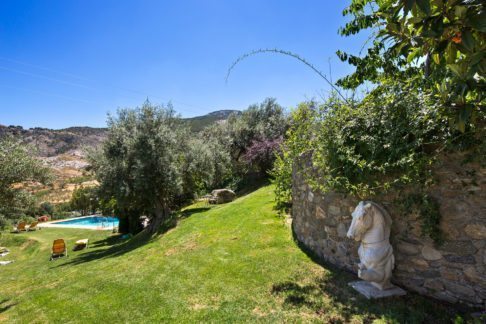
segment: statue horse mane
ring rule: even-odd
[[[385,238],[389,240],[390,234],[392,221],[391,217],[387,211],[384,208],[377,204],[371,201],[364,201],[364,205],[369,204],[375,208],[375,215],[381,215],[381,218],[382,216],[385,227]],[[380,211],[378,212],[380,213],[376,213],[376,210]],[[372,225],[375,226],[376,224]]]

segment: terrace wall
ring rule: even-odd
[[[472,306],[486,307],[486,169],[472,163],[464,164],[464,155],[455,154],[442,157],[435,170],[436,183],[429,192],[439,203],[442,217],[440,226],[445,236],[445,244],[435,247],[431,239],[421,235],[421,219],[416,213],[400,214],[396,201],[399,197],[388,195],[372,199],[386,208],[393,219],[391,238],[396,260],[393,281],[400,286],[417,293],[453,303],[462,302]],[[310,167],[310,158],[303,158],[294,166],[293,183],[292,227],[297,239],[321,258],[328,262],[356,273],[359,259],[357,253],[358,244],[345,236],[351,222],[351,213],[359,201],[357,198],[335,193],[322,194],[311,189],[306,183],[300,171],[305,167]]]

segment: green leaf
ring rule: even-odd
[[[458,119],[456,125],[457,129],[462,133],[466,132],[465,131],[465,121],[459,118]]]
[[[461,77],[462,77],[461,66],[458,64],[448,64],[447,66],[456,76]]]
[[[452,64],[456,61],[457,57],[457,50],[454,44],[450,42],[446,49],[445,55],[446,63],[448,64]]]
[[[415,3],[415,0],[404,0],[404,11],[405,15],[410,11]]]
[[[466,30],[462,32],[462,43],[465,48],[469,51],[472,52],[474,48],[474,39],[471,33],[471,32]]]
[[[400,30],[398,24],[390,23],[386,25],[386,27],[389,32],[393,33],[398,34]]]
[[[407,62],[409,63],[413,61],[416,56],[420,53],[421,49],[422,48],[416,48],[412,50],[407,57]]]
[[[420,10],[428,16],[430,15],[431,11],[430,4],[429,0],[417,0],[416,3]]]
[[[439,17],[435,19],[434,20],[431,24],[431,30],[433,30],[435,34],[435,37],[441,36],[443,34],[444,30],[444,25],[442,17]]]
[[[420,17],[413,16],[409,18],[409,22],[414,23],[412,24],[417,24],[422,22],[424,20]]]
[[[473,28],[484,33],[486,33],[486,10],[484,10],[479,13],[472,14],[467,17],[466,23]]]
[[[467,9],[465,6],[456,6],[454,10],[455,16],[456,16],[460,18],[462,18],[466,15]]]
[[[471,55],[470,60],[470,64],[473,65],[478,64],[483,58],[485,54],[485,52],[481,51],[479,52],[474,53],[476,54]]]
[[[432,56],[433,61],[438,65],[440,64],[440,55],[438,53],[434,53]]]

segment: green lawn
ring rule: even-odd
[[[0,245],[10,247],[13,252],[2,260],[15,259],[15,263],[0,268],[0,321],[33,323],[38,322],[158,322],[162,321],[263,322],[370,322],[375,319],[384,322],[448,322],[455,317],[453,309],[415,295],[381,301],[370,302],[356,294],[346,283],[355,279],[351,274],[317,264],[294,243],[290,230],[272,209],[273,199],[272,187],[267,186],[232,203],[210,208],[197,206],[187,209],[177,226],[152,239],[142,235],[125,242],[107,232],[69,229],[44,229],[36,232],[17,234],[2,234]],[[71,253],[69,257],[49,262],[50,247],[54,238],[65,238],[70,248],[76,239],[90,238],[91,249]]]

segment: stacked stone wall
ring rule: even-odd
[[[417,293],[453,303],[462,302],[472,306],[485,307],[486,295],[486,170],[475,163],[463,164],[465,156],[457,154],[442,157],[434,172],[435,184],[429,192],[439,203],[441,215],[440,227],[445,237],[445,242],[437,247],[431,239],[422,235],[422,220],[416,212],[404,212],[397,202],[404,197],[389,195],[376,197],[372,199],[386,208],[393,219],[391,238],[396,260],[393,276],[394,283]],[[326,261],[356,273],[359,260],[357,253],[358,244],[345,236],[351,222],[351,213],[359,202],[357,198],[336,193],[323,194],[312,190],[306,182],[301,170],[310,167],[309,158],[304,158],[294,166],[293,179],[293,193],[292,222],[293,230],[298,240]]]

